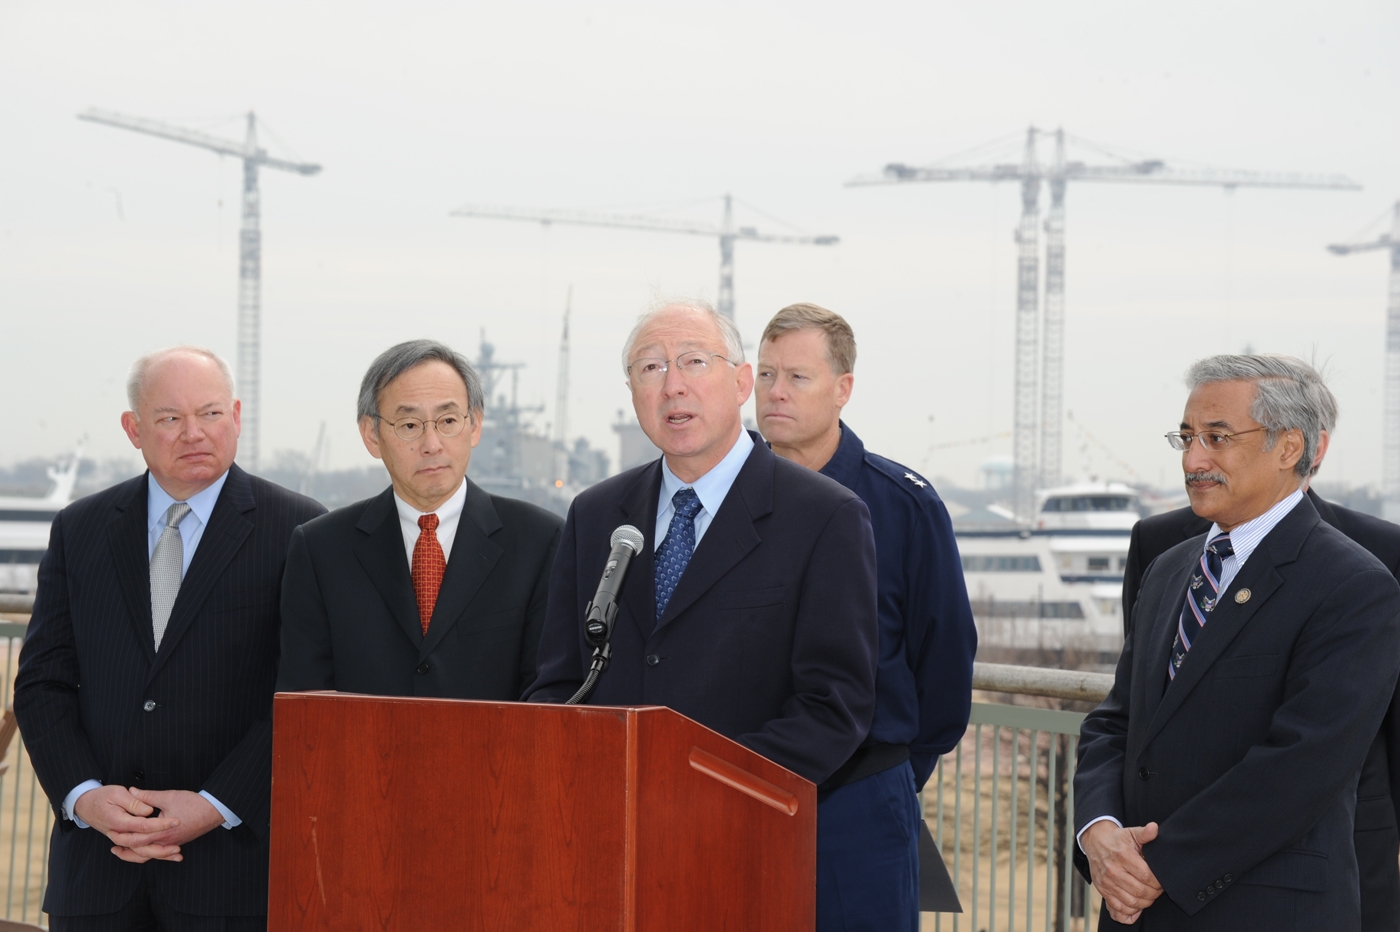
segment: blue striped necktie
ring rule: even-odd
[[[694,489],[688,487],[677,490],[672,501],[674,512],[665,538],[657,550],[654,579],[655,583],[656,618],[659,623],[696,546],[694,518],[701,508],[701,503]]]
[[[1220,580],[1223,569],[1223,560],[1233,554],[1233,547],[1228,534],[1222,534],[1208,544],[1189,583],[1185,601],[1179,617],[1177,634],[1174,640],[1168,670],[1170,680],[1174,679],[1185,658],[1220,598]]]

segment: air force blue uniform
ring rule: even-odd
[[[972,664],[976,649],[976,633],[950,516],[929,482],[905,467],[868,451],[844,422],[838,451],[820,472],[854,491],[868,506],[875,539],[878,581],[878,633],[877,706],[868,737],[851,761],[823,786],[818,809],[818,931],[918,930],[918,830],[921,817],[915,793],[928,781],[940,755],[952,750],[964,734],[970,713]]]

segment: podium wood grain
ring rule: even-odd
[[[718,930],[811,931],[815,921],[815,788],[811,783],[669,709],[559,706],[309,693],[277,695],[275,702],[269,921],[270,932],[476,930],[485,932]]]

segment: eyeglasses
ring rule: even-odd
[[[698,352],[683,353],[673,360],[650,357],[639,358],[625,368],[626,374],[640,384],[654,384],[662,382],[671,365],[673,361],[682,375],[691,379],[703,377],[709,370],[709,360],[714,357],[729,362],[722,354]]]
[[[395,421],[379,416],[381,420],[390,425],[397,436],[405,442],[414,442],[424,435],[427,424],[433,424],[438,435],[443,438],[450,438],[459,435],[469,420],[461,414],[455,412],[442,415],[433,419],[427,419],[410,416]]]
[[[1185,451],[1189,450],[1193,442],[1199,440],[1201,446],[1208,451],[1217,452],[1227,449],[1231,444],[1232,438],[1268,429],[1261,427],[1243,431],[1230,433],[1217,431],[1204,431],[1199,433],[1188,431],[1169,432],[1165,436],[1172,448],[1178,451]]]

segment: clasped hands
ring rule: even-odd
[[[1081,836],[1080,844],[1089,862],[1093,884],[1102,896],[1112,918],[1118,922],[1129,925],[1137,921],[1142,911],[1151,905],[1164,891],[1141,853],[1143,845],[1154,840],[1158,833],[1158,824],[1153,822],[1141,827],[1119,827],[1111,821],[1101,821],[1090,826]]]
[[[112,853],[123,860],[134,863],[143,863],[152,859],[182,861],[181,846],[222,824],[224,816],[199,793],[182,790],[155,791],[116,785],[105,785],[82,794],[74,805],[74,815],[107,837],[113,844]],[[161,816],[151,817],[159,809]]]

